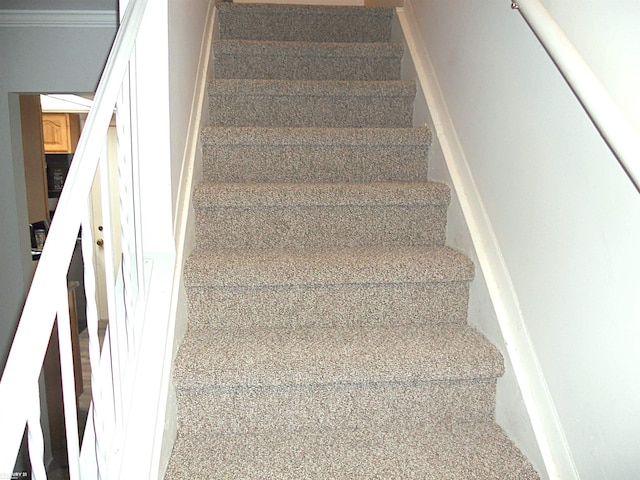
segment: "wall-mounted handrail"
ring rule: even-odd
[[[58,288],[52,288],[52,283],[66,285],[66,277],[82,218],[104,143],[105,133],[108,128],[132,54],[148,0],[136,0],[129,2],[97,88],[93,107],[89,113],[56,209],[57,213],[49,231],[44,249],[34,276],[0,383],[0,476],[12,471],[26,425],[37,403],[37,386],[47,348],[56,317],[66,308],[57,306]],[[16,392],[35,392],[35,399],[23,399]]]
[[[512,8],[518,10],[551,57],[606,142],[638,190],[640,190],[640,134],[623,113],[566,35],[539,0],[518,0],[511,3]]]

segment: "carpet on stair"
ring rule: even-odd
[[[467,256],[446,246],[446,222],[451,193],[447,185],[431,182],[427,171],[432,135],[426,127],[413,128],[416,82],[401,80],[402,44],[392,40],[393,8],[296,6],[222,3],[216,5],[219,24],[213,44],[215,71],[208,88],[209,125],[202,130],[203,178],[192,197],[196,246],[187,260],[183,276],[188,306],[188,328],[176,359],[173,375],[178,411],[178,434],[165,478],[176,479],[534,479],[539,477],[526,459],[495,422],[496,385],[505,368],[500,352],[466,322],[470,281],[474,278],[474,265]]]

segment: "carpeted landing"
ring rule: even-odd
[[[533,479],[539,476],[494,422],[496,380],[503,372],[503,361],[497,350],[466,322],[468,287],[475,270],[469,259],[444,245],[449,187],[428,181],[427,160],[431,138],[428,129],[411,127],[416,84],[399,79],[403,44],[391,42],[392,8],[284,6],[222,3],[217,5],[219,26],[214,46],[215,77],[209,87],[210,126],[202,132],[205,181],[195,189],[197,249],[188,259],[184,275],[189,301],[189,326],[173,370],[179,413],[178,435],[165,479],[406,479]]]

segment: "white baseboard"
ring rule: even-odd
[[[418,87],[424,95],[431,114],[433,133],[440,145],[449,173],[454,191],[459,201],[487,287],[505,345],[505,349],[512,365],[548,476],[552,479],[578,479],[577,471],[543,373],[526,328],[526,323],[521,311],[518,298],[492,226],[473,178],[463,149],[449,113],[425,44],[413,17],[410,0],[405,0],[403,7],[396,10],[417,75]]]

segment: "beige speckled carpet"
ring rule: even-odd
[[[415,84],[399,79],[403,44],[391,42],[392,9],[355,7],[304,7],[219,3],[219,30],[214,45],[215,78],[209,86],[210,125],[202,133],[205,180],[195,190],[197,249],[188,260],[184,275],[189,301],[189,326],[173,370],[179,414],[178,436],[165,479],[534,479],[538,475],[494,422],[496,380],[504,371],[500,353],[466,322],[468,287],[474,276],[473,262],[444,245],[450,192],[446,185],[429,182],[427,168],[430,131],[411,127]]]

